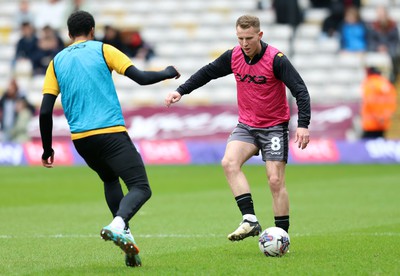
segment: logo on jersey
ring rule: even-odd
[[[257,76],[253,75],[253,76],[248,74],[242,75],[238,73],[237,72],[236,76],[238,80],[238,81],[243,82],[259,84],[264,84],[267,82],[267,78],[264,76]]]
[[[81,49],[86,47],[86,44],[80,44],[82,43],[75,45],[74,45],[67,48],[67,49],[70,53],[72,50]]]

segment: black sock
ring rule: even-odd
[[[255,213],[252,198],[251,193],[247,193],[245,194],[240,195],[236,197],[235,198],[235,199],[240,210],[242,214],[242,215],[249,214],[255,215]]]
[[[275,221],[275,226],[278,227],[282,228],[284,230],[288,233],[289,225],[289,215],[285,216],[276,216],[274,217]]]

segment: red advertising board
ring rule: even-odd
[[[335,140],[329,139],[312,139],[312,140],[305,149],[299,149],[296,143],[293,141],[290,142],[290,151],[293,161],[297,163],[335,163],[339,161],[340,156],[339,151],[336,145]]]
[[[190,155],[185,142],[181,140],[174,140],[152,141],[147,141],[143,140],[138,143],[139,150],[145,163],[150,164],[189,164],[191,160]]]
[[[168,108],[161,106],[133,108],[128,108],[123,111],[124,115],[126,126],[131,137],[135,140],[178,140],[182,139],[187,140],[226,140],[230,133],[238,122],[237,107],[233,105],[184,106],[179,104]],[[312,117],[309,129],[313,140],[318,138],[344,140],[348,139],[354,131],[354,124],[359,112],[359,108],[358,103],[320,103],[312,105]],[[70,140],[70,131],[62,110],[59,109],[55,111],[53,118],[54,122],[53,133],[55,139],[59,139]],[[32,119],[29,130],[30,134],[34,139],[38,139],[40,134],[37,116]],[[291,120],[291,136],[293,137],[295,127],[297,127],[297,109],[295,104],[291,108],[292,115]]]
[[[53,147],[55,154],[56,165],[72,165],[74,162],[73,157],[73,153],[71,149],[71,143],[67,141],[62,141],[58,142],[53,142]],[[42,165],[41,161],[41,157],[43,152],[43,149],[41,143],[37,141],[38,142],[33,142],[24,144],[24,149],[26,160],[28,165]]]

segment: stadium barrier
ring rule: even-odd
[[[219,163],[223,156],[227,139],[230,133],[237,123],[237,107],[232,105],[189,106],[181,105],[176,105],[170,108],[160,106],[123,109],[125,121],[128,131],[142,155],[145,163],[150,164],[210,164]],[[298,150],[291,136],[289,156],[289,163],[299,164],[340,163],[400,163],[400,141],[394,141],[381,139],[365,141],[355,139],[356,135],[355,121],[359,113],[359,103],[319,103],[312,106],[312,118],[310,127],[311,137],[311,142],[305,150]],[[0,143],[0,165],[40,165],[42,151],[38,121],[37,114],[32,120],[28,129],[33,141],[22,145],[11,143]],[[84,163],[75,150],[70,138],[70,132],[61,108],[54,112],[53,145],[57,165],[80,165]],[[297,113],[295,107],[291,107],[292,115],[290,128],[292,136],[297,123]],[[261,156],[255,156],[247,163],[256,164],[262,164]]]
[[[333,164],[338,163],[360,164],[377,163],[383,164],[396,163],[400,163],[400,141],[387,140],[381,139],[363,141],[363,140],[353,142],[328,139],[313,140],[305,150],[299,150],[293,140],[290,141],[290,145],[289,164],[324,164],[329,163]],[[164,165],[167,164],[219,164],[222,158],[226,144],[225,140],[206,141],[192,140],[141,140],[134,141],[146,164]],[[41,159],[42,149],[40,141],[36,141],[23,144],[7,143],[0,143],[0,165],[8,166],[31,165],[41,165]],[[84,165],[84,161],[77,153],[71,141],[56,141],[52,144],[55,151],[56,166]],[[261,156],[255,156],[248,161],[248,164],[262,164]]]
[[[219,140],[226,140],[230,133],[236,125],[238,121],[237,108],[235,105],[213,105],[197,106],[175,105],[169,108],[162,106],[147,106],[135,108],[127,108],[123,110],[125,122],[130,136],[135,140],[167,140],[171,139],[178,140],[204,140],[208,141]],[[326,138],[338,140],[346,140],[353,139],[357,136],[356,131],[357,119],[359,116],[359,103],[316,103],[312,105],[312,119],[309,128],[313,139]],[[55,139],[70,139],[70,133],[68,125],[61,109],[56,109],[53,116],[53,135]],[[32,119],[29,129],[29,134],[34,140],[40,138],[39,121],[38,114]],[[292,113],[290,123],[290,127],[292,135],[297,124],[297,110],[295,104],[291,108]]]

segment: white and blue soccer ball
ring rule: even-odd
[[[259,247],[261,252],[267,256],[272,257],[280,257],[284,255],[288,252],[290,244],[290,238],[287,232],[281,228],[277,227],[269,227],[262,232],[259,237]]]

